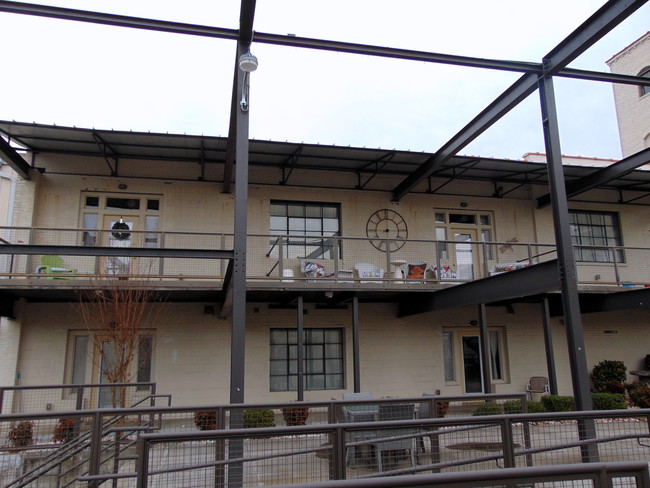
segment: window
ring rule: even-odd
[[[98,374],[96,366],[100,364],[99,351],[88,331],[70,331],[69,336],[66,363],[65,384],[99,383],[101,379],[91,376]],[[131,364],[133,381],[142,382],[150,382],[152,377],[153,334],[149,331],[143,330],[140,334],[137,356]]]
[[[436,239],[439,241],[449,240],[449,236],[453,236],[452,228],[477,229],[479,241],[487,243],[493,242],[492,215],[490,212],[471,212],[445,211],[435,211]],[[438,242],[438,253],[440,259],[449,259],[448,247],[448,243],[444,242]],[[485,254],[485,259],[490,260],[494,259],[494,245],[487,245],[483,247]]]
[[[300,257],[332,259],[335,242],[331,239],[323,239],[322,237],[340,236],[340,204],[301,202],[271,201],[270,216],[270,231],[271,235],[299,236],[304,238],[291,238],[283,243],[283,257],[292,258]],[[271,239],[272,257],[279,257],[278,246],[275,239]]]
[[[650,78],[650,66],[648,66],[644,68],[639,72],[638,76],[643,77]],[[639,86],[639,93],[641,97],[650,93],[650,86],[645,85],[647,86]]]
[[[110,229],[109,221],[121,218],[131,221],[135,231],[134,236],[138,241],[144,238],[144,247],[153,248],[158,247],[160,220],[160,198],[103,194],[91,192],[82,192],[81,217],[81,226],[84,230],[81,237],[83,246],[90,247],[98,245],[107,245],[106,241],[109,237],[109,233],[99,233],[99,229]],[[144,234],[136,231],[146,231]]]
[[[343,363],[344,359],[343,336],[343,328],[311,328],[303,330],[304,336],[304,374],[305,382],[304,386],[306,390],[319,390],[342,389],[344,385],[344,378]],[[270,391],[296,391],[298,386],[297,347],[297,329],[271,329],[270,340]]]
[[[570,210],[570,229],[574,252],[576,261],[585,262],[613,262],[614,250],[595,246],[622,246],[619,223],[617,214],[612,212],[599,212]],[[616,250],[618,262],[624,262],[624,254],[622,250]]]

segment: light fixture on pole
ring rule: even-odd
[[[250,51],[248,51],[240,56],[238,63],[239,67],[244,73],[242,92],[242,97],[240,103],[241,110],[247,113],[249,106],[248,102],[249,94],[249,79],[250,73],[256,70],[258,66],[258,62],[257,57],[253,55]]]

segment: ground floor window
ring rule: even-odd
[[[340,328],[309,328],[303,330],[305,390],[319,390],[340,389],[344,388],[344,349],[343,345],[344,329]],[[298,368],[297,355],[298,349],[297,332],[295,328],[277,328],[271,329],[270,338],[270,391],[296,391],[298,386]]]
[[[103,372],[111,364],[101,364],[105,361],[110,363],[110,354],[101,354],[100,347],[109,350],[110,345],[106,342],[102,342],[100,338],[92,337],[88,331],[69,331],[64,384],[71,384],[103,383],[107,381]],[[137,353],[137,357],[132,361],[128,380],[135,382],[150,382],[152,377],[153,332],[149,330],[143,330],[139,335]]]
[[[465,328],[443,330],[442,335],[443,358],[445,382],[451,384],[456,383],[464,385],[466,393],[472,393],[482,392],[484,372],[482,366],[482,353],[480,337],[478,330]],[[490,373],[491,381],[507,381],[506,373],[507,369],[505,346],[505,330],[501,328],[491,328],[488,332]]]

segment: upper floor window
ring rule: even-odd
[[[638,76],[643,77],[650,78],[650,66],[647,66],[641,70]],[[639,86],[640,97],[646,95],[650,93],[650,86],[644,85],[646,86]]]
[[[333,259],[334,241],[323,237],[340,236],[340,205],[331,203],[277,201],[271,201],[270,210],[270,231],[271,235],[297,236],[282,242],[283,257],[288,258],[304,257],[315,259]],[[278,257],[280,247],[274,238],[270,241],[273,247],[271,256]]]
[[[307,328],[303,332],[305,390],[312,390],[343,389],[344,362],[343,328]],[[298,386],[297,337],[297,329],[272,329],[270,339],[270,391],[296,391]]]
[[[621,246],[622,242],[618,216],[615,212],[602,212],[570,210],[570,229],[572,241],[575,247],[574,252],[576,261],[587,262],[613,262],[614,250],[606,246]],[[618,262],[624,262],[624,256],[622,250],[616,250]]]
[[[135,240],[133,246],[158,248],[158,234],[160,223],[160,198],[156,196],[148,196],[117,194],[102,194],[91,192],[82,192],[81,212],[82,242],[83,246],[110,245],[110,237],[115,234],[109,232],[99,233],[100,229],[106,230],[113,229],[117,221],[136,232],[123,234]]]

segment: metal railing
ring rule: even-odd
[[[449,240],[386,240],[381,250],[372,245],[377,239],[331,236],[312,236],[249,234],[247,241],[247,277],[249,281],[279,283],[283,286],[309,286],[320,285],[379,287],[464,282],[556,258],[555,245],[542,243],[465,241],[461,243]],[[182,280],[224,279],[229,260],[201,257],[200,251],[227,251],[233,249],[233,234],[216,233],[131,231],[128,243],[129,256],[102,256],[84,255],[84,251],[95,246],[111,246],[110,230],[24,227],[0,227],[0,277],[8,278],[89,279],[100,277],[138,277],[151,279]],[[607,246],[573,246],[577,261],[579,283],[595,285],[642,286],[649,284],[650,268],[650,248]],[[43,264],[43,256],[18,253],[2,256],[2,245],[26,245],[79,246],[79,255],[60,256],[59,266]],[[151,257],[146,254],[153,248],[197,251],[196,257]],[[425,271],[422,277],[408,277],[413,265],[423,266]],[[321,272],[315,273],[304,268],[305,260],[318,265]],[[373,269],[371,276],[363,276],[363,270]]]
[[[111,400],[113,391],[122,390],[126,392],[123,396],[129,405],[138,404],[156,396],[156,382],[137,382],[135,383],[108,383],[54,385],[0,386],[0,413],[36,413],[46,411],[86,410],[101,407],[114,407]]]
[[[487,469],[558,465],[570,463],[581,464],[584,446],[591,447],[591,463],[605,460],[609,462],[634,460],[646,462],[650,453],[648,422],[650,409],[631,411],[574,412],[557,414],[529,414],[460,418],[449,418],[370,422],[292,427],[224,430],[193,433],[150,433],[141,435],[138,441],[138,461],[133,476],[137,471],[138,487],[157,486],[251,486],[285,484],[303,485],[309,482],[351,478],[375,478],[389,476],[456,471],[478,471]],[[579,427],[592,420],[597,428],[589,436]],[[380,449],[391,460],[382,466],[379,462]]]
[[[0,416],[0,433],[6,440],[12,428],[29,421],[35,438],[33,444],[21,446],[6,444],[0,448],[0,476],[5,486],[22,486],[14,483],[30,471],[44,479],[57,480],[58,486],[96,486],[110,480],[116,487],[126,482],[129,486],[139,474],[141,486],[246,486],[293,484],[351,478],[366,478],[400,475],[581,463],[589,452],[589,461],[647,461],[650,451],[650,410],[636,410],[476,416],[481,405],[500,402],[507,411],[526,410],[525,394],[461,397],[416,397],[352,401],[302,402],[191,407],[144,407]],[[62,444],[50,441],[50,434],[60,418],[73,418],[81,427],[78,438]],[[401,412],[405,404],[416,414],[413,419],[395,420],[382,416],[382,411]],[[62,448],[66,454],[57,454],[58,463],[41,461]],[[290,426],[293,422],[301,419],[308,425]],[[242,428],[227,428],[238,419]],[[307,420],[300,414],[300,408],[308,409]],[[363,420],[352,413],[371,415]],[[590,422],[596,427],[591,430],[583,428]],[[443,414],[444,418],[428,418]]]
[[[650,479],[647,463],[635,462],[618,462],[614,463],[594,463],[579,465],[559,465],[548,467],[511,468],[458,473],[446,473],[431,475],[405,476],[385,478],[359,479],[302,484],[302,488],[428,488],[441,486],[451,488],[479,488],[494,487],[529,488],[538,484],[542,486],[565,486],[603,488],[618,486],[645,488],[650,487]],[[278,485],[277,488],[286,488],[292,485]]]

